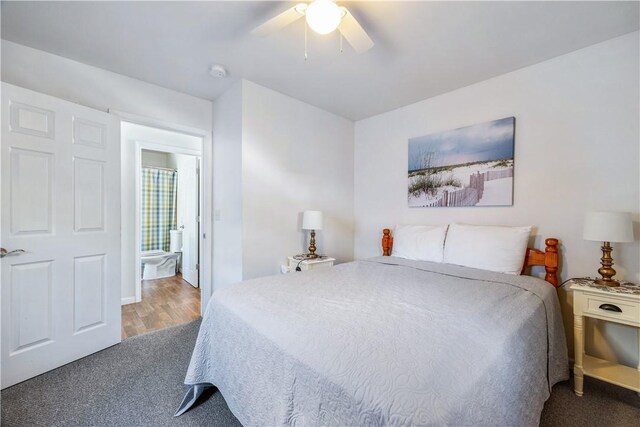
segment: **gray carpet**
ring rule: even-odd
[[[183,382],[197,334],[200,320],[188,324],[130,338],[117,345],[4,390],[1,394],[2,426],[220,426],[240,426],[219,392],[214,393],[204,404],[176,419],[173,415],[184,394]]]
[[[2,391],[1,426],[239,426],[238,422],[229,410],[220,393],[216,392],[207,400],[179,418],[174,418],[173,414],[183,395],[182,383],[199,326],[196,322],[128,339],[120,344]],[[579,398],[573,394],[569,381],[556,385],[541,417],[541,426],[640,426],[640,398],[633,392],[598,381],[585,378],[585,397]]]

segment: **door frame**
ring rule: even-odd
[[[141,221],[140,217],[141,211],[141,202],[140,198],[141,188],[142,150],[150,150],[174,154],[192,155],[198,159],[199,167],[201,167],[202,159],[202,154],[201,150],[194,150],[175,146],[135,140],[135,191],[136,195],[134,208],[135,214],[135,272],[136,276],[135,281],[135,294],[136,302],[141,302],[141,277],[142,273],[141,268],[141,255],[140,251],[141,243]],[[198,194],[198,200],[199,208],[202,209],[202,202],[203,198],[202,189],[201,185]],[[199,233],[198,244],[200,248],[205,243],[201,233]],[[203,261],[202,256],[202,251],[198,250],[198,262],[200,266]]]
[[[116,115],[120,121],[184,134],[201,138],[202,142],[201,149],[199,154],[200,160],[200,228],[199,242],[200,246],[199,255],[200,274],[199,283],[201,295],[201,316],[205,312],[207,304],[212,294],[212,290],[213,210],[213,159],[212,132],[201,129],[168,122],[117,110],[110,109],[109,113]],[[139,250],[136,250],[136,272],[138,283],[140,283],[140,267]],[[139,197],[136,197],[137,213],[135,220],[139,225]],[[135,236],[139,249],[140,236]],[[157,144],[165,149],[171,146]],[[136,168],[140,166],[139,157],[136,163]],[[136,156],[140,156],[140,150],[136,150]],[[139,186],[139,172],[136,178]]]

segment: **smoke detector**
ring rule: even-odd
[[[209,69],[209,74],[214,77],[217,78],[225,78],[227,75],[227,70],[222,65],[218,64],[213,64]]]

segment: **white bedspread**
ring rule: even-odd
[[[382,257],[340,265],[336,267],[246,281],[215,293],[204,317],[185,381],[186,385],[211,383],[221,391],[231,410],[244,426],[319,425],[537,425],[552,384],[568,378],[567,347],[555,288],[542,280],[525,276],[514,276],[449,265]]]

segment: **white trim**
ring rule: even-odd
[[[125,305],[129,304],[134,303],[136,302],[135,297],[123,297],[121,300],[121,305]]]
[[[136,124],[164,130],[172,131],[193,136],[202,137],[204,138],[209,133],[207,131],[192,127],[159,120],[135,114],[112,109],[108,109],[108,112],[117,116],[123,121]]]
[[[201,300],[201,314],[204,315],[205,310],[213,291],[212,286],[213,214],[213,160],[212,131],[205,130],[167,122],[117,110],[109,109],[109,113],[113,114],[123,121],[131,123],[185,134],[202,138],[200,157],[200,213],[201,217],[200,228],[200,251],[199,255]],[[140,264],[139,259],[136,266],[136,272],[138,279],[140,276]],[[136,174],[136,186],[139,186],[139,174]],[[139,165],[141,159],[137,158],[135,165]],[[140,221],[137,215],[135,221]],[[140,155],[136,149],[136,156]]]

